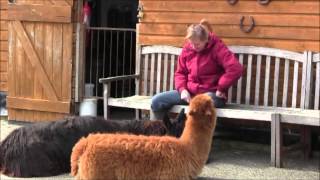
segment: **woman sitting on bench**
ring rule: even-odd
[[[225,106],[227,98],[227,89],[231,86],[242,76],[243,68],[236,57],[227,47],[215,34],[211,33],[210,25],[206,20],[202,20],[199,24],[192,25],[188,27],[185,39],[187,40],[178,59],[178,66],[175,75],[175,90],[160,93],[155,95],[152,99],[151,108],[152,110],[150,120],[161,119],[172,106],[182,104],[188,104],[191,98],[197,94],[206,93],[212,97],[215,107],[219,108]]]

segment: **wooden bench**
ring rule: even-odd
[[[308,52],[300,53],[270,48],[247,46],[229,46],[230,50],[234,52],[245,69],[244,74],[237,84],[230,88],[228,92],[228,102],[225,108],[217,109],[217,116],[225,118],[245,119],[259,121],[266,121],[271,123],[271,162],[273,166],[281,167],[282,141],[281,122],[315,126],[319,126],[318,122],[319,114],[319,110],[310,110],[307,104],[312,101],[306,97],[311,97],[311,73],[310,75],[311,61]],[[110,106],[130,108],[137,109],[136,117],[139,118],[139,110],[150,110],[151,98],[154,94],[174,89],[174,72],[176,68],[177,58],[181,51],[181,48],[169,46],[146,46],[137,48],[136,61],[136,74],[132,75],[104,78],[100,79],[99,82],[104,84],[104,115],[107,120],[109,115],[108,111]],[[125,79],[135,79],[136,90],[134,96],[118,98],[109,97],[111,82]],[[169,111],[177,113],[183,108],[187,110],[187,106],[176,105]],[[319,82],[316,87],[319,89]],[[320,97],[318,93],[315,97]]]

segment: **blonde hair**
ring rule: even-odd
[[[193,24],[189,26],[187,30],[187,34],[185,38],[186,39],[200,39],[202,41],[207,41],[209,34],[212,30],[209,23],[206,19],[202,19],[199,24]]]

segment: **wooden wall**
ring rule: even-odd
[[[255,0],[240,0],[234,5],[228,4],[227,0],[159,0],[140,0],[140,4],[143,5],[144,16],[139,26],[139,44],[168,44],[178,46],[182,45],[187,26],[193,23],[198,23],[202,18],[206,18],[210,22],[215,33],[223,39],[226,44],[231,45],[250,45],[270,47],[297,51],[301,52],[305,50],[319,51],[319,42],[320,38],[319,25],[320,21],[319,17],[320,7],[320,2],[316,0],[273,0],[267,5],[261,5]],[[239,27],[241,16],[245,17],[245,25],[249,24],[249,16],[253,17],[256,25],[252,32],[248,33],[242,32]]]
[[[6,20],[7,20],[7,0],[0,0],[0,91],[7,91],[7,78],[8,80],[7,72],[8,52],[8,24]]]
[[[8,16],[8,11],[7,13],[8,5],[8,0],[0,0],[0,91],[5,91],[5,93],[8,89],[7,79],[8,79],[7,72],[8,66],[7,68],[8,62],[8,20],[7,22]],[[77,10],[77,6],[78,0],[72,0],[74,1],[73,12],[74,16],[73,17],[74,26],[73,31],[74,29],[73,36],[74,39],[73,44],[73,59],[75,59],[75,52],[76,22],[78,21]],[[74,99],[74,87],[73,85],[72,94],[72,99]],[[72,79],[74,80],[75,76],[74,71]],[[72,83],[74,86],[74,82]],[[75,65],[74,63],[73,66]]]

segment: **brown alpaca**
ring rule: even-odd
[[[208,157],[209,152],[216,123],[216,113],[211,98],[207,95],[202,94],[195,97],[190,101],[189,112],[183,133],[179,139],[167,136],[160,137],[152,136],[118,134],[90,134],[87,138],[83,138],[74,146],[71,158],[71,174],[79,179],[84,180],[131,180],[135,179],[140,180],[179,180],[196,178],[200,173]]]

